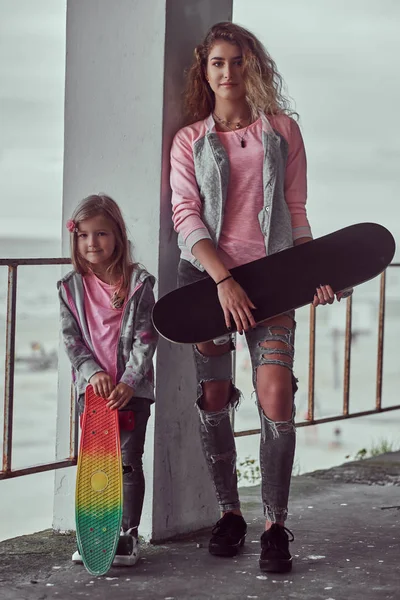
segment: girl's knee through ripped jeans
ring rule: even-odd
[[[215,488],[221,511],[233,510],[240,507],[237,486],[235,442],[231,424],[232,411],[238,406],[241,394],[232,382],[230,395],[226,406],[220,411],[209,412],[202,409],[203,384],[207,381],[232,381],[232,352],[234,348],[233,341],[231,347],[226,353],[219,356],[205,356],[194,346],[194,354],[197,378],[197,397],[196,404],[200,418],[200,431],[203,450]],[[265,513],[271,521],[284,521],[287,515],[287,505],[295,445],[294,402],[291,419],[287,421],[274,421],[265,415],[257,398],[257,402],[261,423],[260,464],[262,480],[262,495]],[[292,314],[288,314],[291,318],[292,326],[262,325],[246,333],[246,337],[252,364],[253,384],[256,391],[256,374],[258,367],[267,364],[273,364],[293,371],[295,322]],[[296,380],[292,374],[293,397],[297,387]]]

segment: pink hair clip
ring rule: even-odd
[[[77,228],[75,223],[74,220],[71,219],[66,222],[66,228],[70,231],[68,232],[73,233],[77,231]]]

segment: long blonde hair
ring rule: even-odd
[[[130,248],[130,244],[127,235],[126,226],[120,209],[116,202],[110,197],[104,194],[91,195],[83,199],[76,208],[72,216],[72,220],[75,226],[75,230],[71,232],[70,238],[71,254],[71,258],[75,271],[83,275],[91,271],[89,263],[79,254],[78,249],[77,239],[79,223],[85,220],[101,215],[105,217],[109,222],[114,233],[116,242],[114,252],[112,257],[112,261],[107,270],[111,277],[120,277],[117,292],[126,292],[129,288],[132,271],[136,264],[132,262]]]
[[[222,22],[214,25],[207,33],[203,42],[194,49],[194,60],[187,74],[185,96],[185,111],[188,123],[204,119],[215,109],[215,95],[208,83],[206,77],[208,58],[212,47],[219,41],[225,41],[237,45],[241,49],[243,61],[243,77],[246,89],[246,100],[251,111],[252,120],[257,120],[260,110],[267,114],[273,114],[284,113],[292,115],[298,115],[295,111],[291,110],[288,99],[283,95],[282,90],[284,83],[274,61],[257,37],[245,28],[230,22]]]

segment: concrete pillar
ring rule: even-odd
[[[171,226],[170,193],[168,180],[170,143],[174,134],[182,123],[181,96],[184,69],[190,64],[194,46],[214,22],[231,19],[232,0],[119,0],[117,4],[104,0],[67,0],[67,41],[63,220],[68,219],[79,200],[88,194],[103,191],[111,195],[121,206],[133,241],[135,258],[158,277],[158,292],[163,294],[175,287],[177,259],[176,239]],[[140,533],[149,539],[159,540],[209,525],[217,517],[217,505],[200,448],[197,417],[194,407],[195,394],[191,349],[161,341],[157,352],[156,371],[157,402],[148,428],[144,464],[147,489]],[[75,468],[56,472],[55,484],[54,529],[59,530],[74,529],[74,488]],[[68,396],[69,366],[64,356],[60,364],[59,409],[57,458],[65,458]],[[68,255],[68,234],[63,228],[63,252]]]

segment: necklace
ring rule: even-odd
[[[245,139],[244,139],[247,133],[250,123],[247,126],[243,135],[241,135],[234,129],[228,124],[231,122],[221,119],[217,114],[213,113],[215,118],[224,126],[226,127],[236,135],[240,142],[241,147],[244,148],[246,147],[246,143]],[[236,129],[237,129],[241,127],[241,123],[239,122],[235,125]]]
[[[221,118],[221,122],[226,125],[228,126],[233,125],[235,129],[241,129],[242,127],[241,121],[235,123],[227,120],[222,120]]]
[[[122,308],[124,304],[126,295],[124,290],[121,287],[121,279],[119,279],[117,283],[113,284],[111,280],[108,277],[108,281],[104,281],[104,277],[103,279],[93,272],[96,278],[104,283],[115,288],[113,292],[110,297],[110,304],[111,308],[118,310]]]
[[[110,299],[110,304],[112,308],[117,309],[117,310],[122,308],[124,304],[125,298],[125,297],[119,290],[115,290]]]

